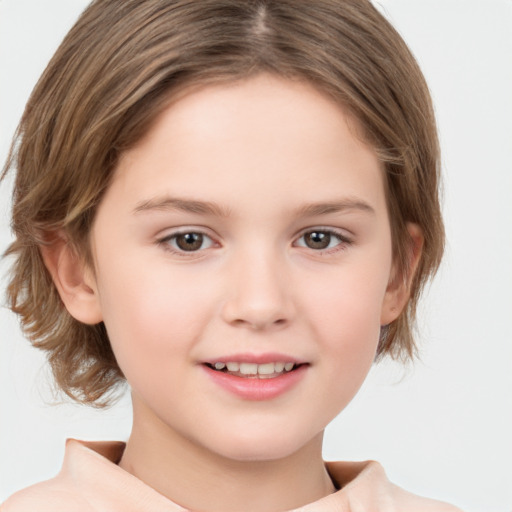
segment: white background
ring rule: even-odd
[[[325,456],[329,459],[376,459],[383,463],[391,479],[411,491],[451,502],[470,512],[512,512],[512,237],[512,0],[379,0],[378,4],[402,34],[421,64],[433,93],[441,135],[445,181],[444,210],[448,235],[448,249],[442,269],[427,295],[419,320],[422,361],[406,371],[387,363],[374,368],[359,395],[327,430]],[[130,429],[130,405],[126,397],[114,409],[99,412],[75,405],[46,405],[52,400],[44,359],[21,337],[15,317],[5,308],[0,308],[0,502],[17,489],[55,475],[61,464],[65,437],[93,439],[126,439]],[[4,161],[10,139],[32,87],[61,40],[87,2],[83,0],[0,0],[0,159]],[[10,179],[0,185],[0,250],[4,251],[10,240],[8,221]],[[8,264],[0,263],[0,273],[5,276]]]

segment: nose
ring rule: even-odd
[[[287,325],[292,319],[294,312],[289,276],[284,263],[276,254],[259,254],[242,257],[229,268],[229,286],[226,299],[223,305],[222,314],[224,321],[232,325],[259,331],[278,329]]]

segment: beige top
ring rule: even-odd
[[[67,441],[63,467],[55,478],[29,487],[16,493],[0,506],[0,512],[186,512],[184,508],[174,503],[116,464],[120,459],[126,444],[121,442],[83,442],[71,439]],[[389,482],[381,465],[376,462],[328,462],[327,467],[330,474],[342,488],[337,492],[291,512],[462,512],[455,507],[411,494]]]

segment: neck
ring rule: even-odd
[[[190,510],[209,512],[274,512],[293,509],[315,501],[333,492],[334,487],[325,468],[321,455],[322,433],[317,436],[295,453],[277,460],[252,461],[231,460],[195,444],[156,419],[139,414],[141,405],[134,403],[134,422],[132,432],[119,466],[132,474],[177,504]]]

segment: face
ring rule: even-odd
[[[266,460],[287,456],[322,434],[326,425],[349,403],[361,385],[374,359],[381,325],[388,323],[399,313],[391,284],[393,272],[390,228],[381,167],[373,151],[357,137],[357,126],[336,104],[309,85],[262,75],[239,83],[204,87],[179,99],[163,113],[143,141],[123,155],[111,185],[99,207],[91,235],[95,269],[91,287],[101,319],[105,322],[115,355],[147,420],[156,419],[169,431],[208,451],[238,460]]]

